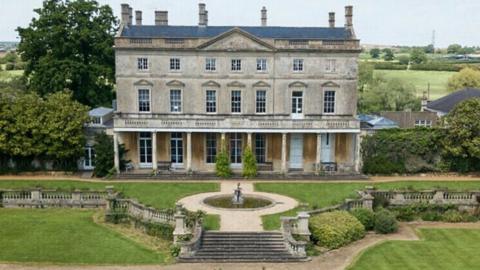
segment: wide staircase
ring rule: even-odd
[[[202,236],[200,249],[194,255],[186,257],[180,257],[179,262],[295,262],[308,260],[308,257],[300,257],[292,255],[286,247],[283,235],[278,232],[221,232],[205,231]]]

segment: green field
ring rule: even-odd
[[[375,70],[374,73],[375,76],[382,74],[386,79],[398,79],[404,81],[404,82],[413,84],[415,86],[418,96],[423,96],[423,91],[427,91],[428,87],[428,84],[430,84],[430,99],[434,100],[449,94],[447,90],[447,82],[450,77],[457,72],[435,71],[397,70]]]
[[[5,69],[5,65],[1,65],[0,76],[0,81],[8,81],[15,77],[19,77],[23,75],[24,71],[22,70],[16,70],[6,71]]]
[[[407,188],[425,189],[439,187],[459,190],[470,189],[480,189],[480,181],[464,181],[460,182],[452,181],[445,182],[423,181],[406,181],[404,182],[394,182],[370,184],[362,183],[256,183],[254,188],[258,191],[276,193],[292,197],[303,203],[307,203],[309,209],[316,208],[320,208],[340,203],[347,198],[351,198],[356,196],[356,191],[362,189],[367,185],[372,185],[376,187],[384,189]],[[263,223],[263,227],[268,230],[278,229],[280,226],[280,216],[287,216],[295,215],[300,209],[295,209],[284,213],[262,216]]]
[[[371,269],[380,270],[409,269],[436,270],[470,270],[479,269],[480,263],[480,256],[477,255],[480,248],[480,230],[458,229],[421,229],[420,233],[423,239],[422,241],[389,241],[373,247],[366,250],[348,270],[367,270]]]
[[[47,210],[35,209],[0,209],[0,257],[1,262],[27,262],[65,264],[158,264],[167,262],[169,258],[168,250],[162,251],[151,250],[136,242],[125,237],[118,233],[93,222],[92,216],[95,211],[89,211],[66,209],[51,209]]]

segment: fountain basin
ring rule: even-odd
[[[243,209],[247,210],[252,209],[262,209],[274,206],[275,204],[273,201],[265,197],[256,195],[243,194],[242,196],[243,200],[243,204],[237,204],[233,203],[231,195],[218,195],[205,198],[202,202],[204,204],[214,208],[225,209]]]

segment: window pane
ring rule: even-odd
[[[171,162],[174,163],[183,163],[183,140],[182,133],[176,132],[175,133],[171,133],[171,143],[170,141],[171,147]]]
[[[182,109],[181,104],[181,90],[174,89],[176,90],[170,90],[170,98],[171,112],[181,112]]]
[[[239,59],[232,59],[231,62],[231,70],[234,71],[241,71],[241,60]]]
[[[138,107],[140,112],[149,112],[150,110],[150,90],[148,89],[139,89],[138,92]]]
[[[233,90],[231,93],[231,112],[234,113],[240,113],[241,111],[241,91],[237,90]]]
[[[232,133],[230,139],[230,153],[231,163],[237,164],[241,163],[242,149],[242,143],[241,134],[237,133]]]
[[[214,163],[216,162],[217,148],[216,134],[212,133],[207,133],[206,136],[206,162],[209,163]]]
[[[216,112],[216,91],[212,90],[207,90],[206,93],[206,112],[208,113],[212,113]]]
[[[212,58],[207,58],[206,60],[206,64],[205,69],[208,71],[215,71],[216,69],[216,59]]]
[[[335,91],[325,91],[324,98],[324,113],[334,113],[335,111]]]
[[[265,113],[266,111],[266,91],[264,90],[258,90],[256,93],[256,112],[259,113]]]
[[[266,142],[265,135],[263,134],[256,134],[255,137],[255,154],[257,163],[265,163],[266,161]]]
[[[178,58],[171,58],[170,61],[170,70],[180,70],[180,59]]]
[[[137,66],[138,70],[148,70],[148,59],[146,58],[137,58]]]

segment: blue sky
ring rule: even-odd
[[[458,43],[471,46],[480,46],[480,17],[478,13],[480,9],[480,0],[205,0],[209,14],[209,25],[260,25],[260,10],[262,6],[266,6],[268,10],[268,25],[289,26],[328,26],[328,12],[332,11],[336,12],[337,26],[344,25],[344,6],[349,4],[354,6],[354,26],[358,37],[366,44],[409,45],[426,45],[431,42],[433,29],[436,31],[436,41],[437,47],[445,47],[452,43]],[[198,0],[96,0],[102,4],[108,4],[112,6],[116,15],[120,15],[120,4],[124,2],[129,3],[135,9],[143,10],[144,24],[154,24],[154,10],[169,10],[169,23],[176,25],[187,25],[198,24]],[[0,0],[0,40],[13,41],[18,40],[15,28],[19,26],[26,26],[34,15],[33,9],[41,6],[43,0]]]

